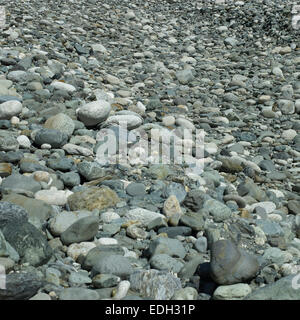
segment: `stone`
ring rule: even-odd
[[[153,269],[148,270],[138,270],[131,274],[130,277],[131,289],[137,291],[141,296],[156,300],[170,300],[173,295],[179,290],[181,289],[180,279],[173,275],[169,272],[164,271],[160,271]]]
[[[192,230],[190,227],[182,226],[176,226],[172,227],[163,227],[158,229],[157,232],[158,234],[163,233],[167,234],[168,238],[176,238],[178,235],[183,236],[189,236],[192,234]]]
[[[290,214],[294,214],[295,215],[300,214],[300,201],[298,200],[289,200],[288,202],[288,206],[289,212]]]
[[[184,287],[186,288],[182,288],[176,291],[171,299],[172,300],[197,300],[198,296],[198,293],[196,289],[192,287]]]
[[[98,231],[99,227],[99,221],[98,217],[90,216],[79,219],[70,226],[61,234],[61,238],[62,242],[66,245],[68,245],[75,242],[77,243],[90,240],[94,238]]]
[[[163,215],[159,213],[145,209],[141,208],[136,208],[128,211],[127,213],[122,217],[126,219],[126,221],[136,221],[140,223],[142,227],[143,226],[146,226],[152,221],[158,218],[162,218],[162,219],[166,220],[166,217]]]
[[[6,151],[4,152],[11,151],[15,151],[19,149],[19,144],[14,133],[13,132],[9,132],[5,130],[0,130],[0,151]]]
[[[16,138],[18,142],[20,147],[25,149],[29,149],[31,146],[31,142],[28,137],[24,135],[21,135]]]
[[[174,258],[173,258],[167,254],[155,254],[150,260],[150,266],[154,269],[159,270],[163,270],[176,273],[180,272],[180,271],[184,265],[183,263]]]
[[[15,116],[19,115],[22,111],[22,103],[16,100],[11,100],[0,104],[0,119],[5,119],[9,120],[14,116]]]
[[[237,283],[239,284],[225,285],[220,286],[214,291],[213,295],[213,299],[216,300],[242,300],[248,295],[252,292],[251,287],[247,284],[241,283]]]
[[[71,93],[76,91],[76,88],[74,86],[60,81],[55,80],[49,85],[51,86],[57,90],[64,90],[68,92],[72,92]]]
[[[45,293],[41,292],[34,295],[34,296],[29,299],[30,300],[39,300],[37,301],[46,300],[52,300],[50,296],[51,295],[49,295]]]
[[[299,281],[299,276],[293,275],[282,277],[282,278],[270,284],[268,284],[251,292],[251,293],[244,298],[246,300],[300,300]]]
[[[222,285],[233,284],[249,280],[255,276],[259,269],[259,265],[257,260],[255,256],[251,255],[242,249],[238,248],[232,241],[228,240],[219,240],[214,242],[211,249],[211,253],[210,272],[211,276],[215,282]]]
[[[180,204],[178,200],[175,195],[172,195],[168,197],[168,199],[164,202],[163,211],[163,212],[169,220],[169,222],[172,222],[172,225],[177,225],[180,218],[183,214],[183,213],[181,209]],[[174,218],[177,221],[175,222],[174,223]]]
[[[84,105],[78,109],[77,114],[78,119],[84,123],[87,127],[94,126],[100,123],[105,121],[108,117],[111,110],[111,107],[110,103],[104,100],[98,100]]]
[[[208,211],[209,213],[213,218],[215,222],[221,222],[225,220],[230,218],[232,214],[231,209],[224,204],[214,199],[209,199],[204,203],[203,208],[203,209]]]
[[[193,80],[194,78],[193,74],[191,69],[184,69],[186,70],[178,71],[176,74],[177,80],[182,84],[187,84]]]
[[[3,178],[8,176],[12,174],[12,165],[9,163],[0,163],[0,177],[2,177]]]
[[[58,130],[52,129],[41,129],[36,132],[34,139],[35,145],[36,143],[39,147],[40,146],[44,144],[50,144],[52,148],[59,148],[66,144],[67,143],[68,137],[65,133]]]
[[[7,288],[3,289],[0,289],[0,300],[26,300],[34,296],[42,286],[43,282],[38,275],[34,272],[22,272],[16,273],[7,274],[5,283]]]
[[[181,203],[185,200],[187,193],[183,185],[178,183],[172,182],[171,183],[167,185],[166,189],[164,191],[164,196],[167,198],[172,195],[175,195],[180,204]]]
[[[78,243],[73,243],[68,246],[67,255],[73,259],[75,261],[77,260],[79,256],[85,257],[91,249],[92,249],[97,246],[94,243],[90,242],[82,242]]]
[[[41,190],[35,193],[34,197],[38,200],[41,200],[51,205],[65,205],[68,201],[68,197],[74,193],[68,190],[57,190],[56,187],[51,187],[50,190]]]
[[[127,258],[117,254],[106,254],[104,253],[102,258],[97,261],[96,264],[93,265],[92,270],[92,274],[105,274],[109,273],[117,276],[123,279],[129,277],[131,273],[132,275],[133,270],[132,266]]]
[[[95,288],[108,288],[116,286],[120,281],[121,280],[120,277],[117,276],[112,274],[98,274],[92,278],[92,283]]]
[[[167,254],[172,257],[183,258],[184,258],[187,252],[180,241],[176,239],[162,238],[158,238],[156,239],[151,241],[147,252],[152,258],[154,255],[161,254]]]
[[[59,300],[99,300],[99,296],[97,292],[94,290],[86,288],[76,287],[72,287],[70,288],[65,288],[60,292],[59,296]]]
[[[51,232],[54,236],[59,236],[73,224],[73,223],[82,218],[90,216],[92,213],[88,211],[80,211],[76,212],[68,211],[61,211],[51,219],[50,218],[49,224],[49,228]]]
[[[24,195],[28,197],[33,197],[35,193],[41,189],[41,187],[40,183],[34,180],[34,178],[26,176],[19,174],[12,174],[4,179],[0,187],[3,194],[15,193]]]
[[[67,143],[62,147],[63,151],[64,149],[68,154],[75,155],[92,156],[93,155],[93,151],[91,149],[79,146],[71,143]]]
[[[146,194],[145,185],[143,183],[131,182],[126,188],[126,192],[131,196],[142,196]]]
[[[95,162],[81,161],[83,162],[81,162],[77,164],[77,168],[80,174],[88,181],[89,181],[104,177],[106,175],[106,171],[99,163]]]
[[[92,279],[89,277],[88,272],[89,271],[83,270],[78,270],[80,271],[72,272],[71,270],[68,281],[72,286],[76,286],[81,285],[88,284],[92,283]]]
[[[73,134],[75,127],[74,121],[67,115],[63,113],[59,113],[59,114],[53,116],[47,119],[47,120],[44,124],[44,128],[50,129],[54,129],[60,131],[64,133],[68,136],[70,137]]]
[[[16,250],[20,257],[22,263],[28,262],[30,264],[34,266],[38,266],[47,262],[52,255],[52,251],[45,237],[38,229],[28,222],[28,213],[21,207],[12,203],[3,201],[4,202],[0,202],[0,228],[7,242]]]
[[[36,228],[41,229],[43,224],[53,215],[54,215],[54,211],[52,207],[48,204],[40,200],[33,199],[22,195],[20,194],[11,194],[7,195],[4,195],[2,199],[4,201],[10,202],[20,206],[26,210],[28,214],[28,221],[33,224]]]
[[[68,197],[68,202],[70,209],[74,211],[84,209],[91,211],[94,209],[98,209],[101,210],[106,208],[113,207],[120,201],[117,195],[114,191],[107,187],[90,187],[85,190],[81,191],[75,192]]]
[[[295,106],[294,102],[289,100],[284,99],[281,99],[277,100],[278,107],[284,115],[293,114],[295,111]]]
[[[106,125],[107,126],[116,124],[126,128],[126,129],[131,130],[137,128],[142,125],[143,121],[141,117],[137,114],[119,114],[115,115],[109,116],[105,123]]]

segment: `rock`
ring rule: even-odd
[[[97,125],[98,124],[105,121],[108,117],[111,110],[111,106],[110,103],[104,100],[96,100],[98,101],[91,102],[79,108],[77,113],[78,119],[84,123],[88,127]]]
[[[88,211],[81,211],[76,212],[66,211],[62,211],[58,213],[58,214],[49,221],[49,226],[51,233],[55,236],[59,236],[66,230],[75,222],[82,218],[92,215],[92,213]]]
[[[121,280],[120,277],[117,276],[112,274],[97,274],[97,275],[93,277],[92,282],[94,287],[97,288],[108,288],[116,286],[120,281]]]
[[[54,88],[58,90],[64,90],[68,92],[69,92],[73,93],[72,92],[76,91],[76,88],[74,86],[60,81],[54,80],[50,85]]]
[[[25,149],[29,149],[31,145],[31,143],[28,137],[24,135],[21,135],[17,137],[17,141],[18,141],[20,147]]]
[[[114,191],[107,187],[90,187],[85,190],[74,193],[68,197],[68,202],[70,209],[75,211],[84,209],[92,211],[93,209],[97,209],[101,210],[106,208],[113,207],[120,201],[117,195]]]
[[[126,192],[131,196],[142,196],[146,194],[145,185],[142,183],[131,182],[126,188]]]
[[[58,130],[52,129],[41,129],[36,132],[34,139],[34,142],[39,146],[40,146],[44,144],[50,144],[52,148],[59,148],[66,144],[68,139],[68,137],[65,133]]]
[[[300,296],[299,285],[299,278],[295,275],[291,275],[282,278],[273,283],[265,285],[264,287],[256,289],[251,293],[245,297],[245,300],[299,300]]]
[[[248,280],[254,277],[259,269],[259,265],[257,259],[242,249],[236,247],[234,243],[229,240],[220,240],[213,243],[211,251],[210,274],[216,283],[223,285],[229,284],[233,284]]]
[[[3,178],[8,176],[12,174],[12,165],[8,163],[0,163],[0,177],[2,177]]]
[[[94,238],[94,237],[97,233],[99,228],[99,221],[98,217],[90,216],[79,219],[75,222],[64,231],[61,235],[61,239],[64,244],[68,245],[75,242],[77,243],[90,240]]]
[[[6,280],[5,282],[6,286],[5,290],[0,288],[0,300],[25,300],[30,298],[34,296],[41,287],[42,287],[43,283],[38,275],[34,272],[22,272],[18,273],[13,273],[6,275]]]
[[[293,114],[295,111],[295,106],[294,102],[289,100],[284,99],[281,99],[277,100],[278,107],[284,115]]]
[[[19,115],[22,111],[22,103],[16,100],[11,100],[0,104],[0,119],[6,119],[10,120],[13,116],[15,116]]]
[[[89,274],[88,271],[84,270],[78,270],[80,271],[72,272],[71,270],[68,281],[73,286],[88,284],[92,283],[92,279],[87,275]]]
[[[68,154],[75,155],[91,156],[93,155],[93,151],[88,148],[83,147],[75,145],[75,144],[68,143],[64,145],[62,149],[65,150]]]
[[[65,205],[68,201],[68,197],[74,193],[68,190],[57,190],[55,187],[51,187],[50,190],[41,190],[35,193],[35,199],[44,201],[50,205]]]
[[[180,241],[176,239],[162,238],[158,238],[150,242],[150,244],[148,250],[149,255],[152,257],[155,255],[160,254],[167,254],[172,257],[184,258],[186,254],[186,250],[185,249]]]
[[[168,197],[168,198],[164,203],[163,209],[163,213],[165,214],[169,221],[169,223],[176,226],[177,225],[180,218],[183,214],[181,209],[180,204],[175,195],[172,195]]]
[[[214,199],[210,199],[204,202],[203,209],[208,211],[211,216],[212,214],[213,219],[217,222],[221,222],[225,220],[230,218],[232,214],[230,208],[218,201]]]
[[[92,270],[92,274],[105,274],[109,273],[117,276],[123,279],[129,277],[131,273],[132,275],[133,270],[132,266],[127,258],[117,254],[106,254],[104,253],[101,259],[100,259],[93,265]]]
[[[44,128],[50,129],[54,129],[60,131],[64,133],[69,137],[73,134],[75,127],[75,125],[73,121],[70,117],[63,113],[59,113],[59,114],[53,116],[47,119],[47,120],[44,125]]]
[[[296,200],[289,200],[288,202],[288,206],[289,212],[290,214],[294,214],[295,215],[300,214],[300,201]]]
[[[166,220],[165,216],[155,212],[141,208],[135,208],[137,209],[132,209],[125,213],[124,217],[127,221],[131,221],[130,220],[139,222],[141,225],[142,226],[146,226],[152,221],[158,218],[162,218],[162,219]]]
[[[142,118],[137,114],[118,114],[108,117],[108,118],[105,123],[106,125],[107,126],[116,124],[126,128],[126,129],[131,130],[139,127],[143,122]]]
[[[42,201],[26,197],[22,195],[18,194],[11,194],[7,195],[4,195],[2,199],[3,201],[7,201],[11,203],[13,203],[22,207],[28,212],[28,221],[33,224],[36,228],[41,229],[41,228],[45,221],[47,221],[54,213],[54,211],[52,207],[48,204]]]
[[[70,245],[69,246],[67,252],[68,256],[72,258],[75,262],[79,256],[85,257],[91,249],[92,249],[97,246],[94,243],[90,242],[83,242],[79,243],[73,243]]]
[[[14,133],[10,132],[8,132],[5,130],[0,130],[0,151],[6,151],[4,152],[10,151],[14,151],[18,150],[19,146],[19,144],[16,138]]]
[[[72,287],[70,288],[64,288],[61,292],[59,296],[59,300],[99,300],[99,296],[97,292],[95,290],[84,288],[78,287]]]
[[[180,279],[168,272],[155,270],[154,268],[149,270],[138,270],[131,274],[130,278],[131,288],[139,293],[143,297],[147,297],[156,300],[169,300],[181,287]]]
[[[167,271],[176,273],[180,272],[180,271],[184,265],[183,263],[173,258],[167,254],[155,254],[150,260],[150,264],[153,269],[160,270],[165,270]]]
[[[34,296],[29,299],[30,300],[52,300],[50,296],[50,295],[40,292],[42,293],[38,293],[34,295]]]
[[[106,175],[106,171],[99,163],[95,162],[94,162],[83,161],[78,164],[77,165],[78,170],[81,175],[88,181],[89,181],[104,177]]]
[[[171,299],[172,300],[197,300],[198,296],[198,293],[196,289],[192,287],[184,287],[186,288],[182,288],[175,292],[175,293]]]
[[[28,222],[28,213],[20,206],[7,202],[0,202],[0,228],[7,242],[16,250],[20,257],[22,263],[28,262],[30,265],[37,266],[41,265],[47,262],[52,255],[52,251],[45,237],[38,229]]]
[[[26,176],[18,174],[12,174],[4,179],[0,187],[3,194],[15,193],[22,194],[29,197],[33,197],[35,193],[41,189],[41,185],[31,177]]]
[[[216,300],[240,300],[245,299],[243,298],[252,292],[251,287],[247,284],[241,283],[237,284],[219,286],[214,292],[213,295],[213,299]]]
[[[177,80],[182,84],[187,84],[193,80],[194,78],[193,74],[191,69],[184,69],[186,70],[178,71],[176,74]]]

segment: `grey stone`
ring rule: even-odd
[[[68,245],[72,243],[76,243],[86,241],[88,241],[94,238],[94,237],[97,233],[99,228],[99,221],[98,217],[90,216],[79,219],[79,220],[76,221],[65,230],[61,235],[61,239],[64,244]]]
[[[116,286],[120,281],[120,279],[118,276],[111,274],[97,274],[97,275],[93,277],[92,282],[94,287],[97,288],[108,288]]]
[[[80,175],[78,173],[74,172],[66,172],[61,175],[60,178],[63,182],[65,186],[69,187],[73,187],[79,185],[81,180],[80,179]]]
[[[106,175],[106,171],[99,163],[95,162],[81,161],[77,166],[79,172],[85,179],[89,181],[94,180],[98,178],[104,177]]]
[[[146,194],[145,185],[142,183],[131,182],[127,187],[126,190],[127,193],[132,196],[142,196]]]
[[[186,250],[185,249],[180,241],[176,239],[162,238],[158,238],[156,239],[151,241],[148,251],[150,256],[152,257],[157,254],[167,254],[173,257],[184,258],[186,254]]]
[[[169,184],[168,184],[164,192],[164,196],[167,198],[172,195],[175,195],[179,202],[181,203],[185,200],[187,193],[185,190],[184,186],[178,183],[172,182]]]
[[[0,151],[14,151],[19,149],[19,144],[14,133],[6,131],[7,130],[0,130]]]
[[[43,286],[43,282],[37,274],[33,272],[22,272],[16,273],[7,274],[5,283],[6,285],[6,289],[0,289],[0,300],[25,300],[30,298],[36,294],[38,290]]]
[[[174,258],[173,258],[167,254],[156,254],[150,259],[150,263],[151,267],[158,270],[162,270],[169,271],[177,273],[180,272],[180,271],[184,265],[183,263]]]
[[[59,148],[66,144],[68,140],[68,138],[67,134],[58,130],[52,129],[41,129],[36,132],[34,139],[34,141],[39,147],[43,144],[50,144],[52,148]]]
[[[210,273],[215,282],[219,284],[233,284],[245,281],[250,279],[255,276],[259,269],[259,265],[257,260],[255,256],[251,255],[242,249],[238,248],[232,241],[228,240],[219,240],[212,244],[211,252]]]
[[[291,275],[282,278],[273,283],[267,285],[261,288],[256,289],[251,293],[245,297],[245,300],[300,300],[299,279],[295,275]]]
[[[66,288],[62,290],[59,296],[59,300],[99,300],[99,296],[97,292],[97,291],[90,289],[78,287],[72,287],[70,288]]]
[[[143,297],[148,297],[155,300],[169,300],[174,295],[177,290],[181,289],[181,284],[180,279],[168,272],[155,270],[154,268],[149,270],[138,270],[133,273],[130,277],[131,289],[136,290]]]
[[[28,221],[33,224],[33,225],[39,229],[40,229],[45,222],[54,214],[54,210],[53,209],[50,205],[43,201],[30,198],[24,196],[19,194],[11,194],[7,195],[4,195],[2,199],[3,201],[7,201],[18,205],[24,208],[28,213]]]
[[[36,192],[40,190],[41,190],[41,186],[39,182],[36,181],[31,177],[26,176],[18,174],[12,174],[4,179],[0,187],[2,192],[2,193],[6,194],[11,193],[15,193],[22,194],[29,197],[33,197]]]
[[[92,271],[91,271],[93,275],[100,273],[101,274],[109,273],[113,274],[122,278],[126,278],[132,274],[133,270],[133,269],[128,259],[121,255],[115,254],[103,254],[99,260],[93,266]]]
[[[86,126],[94,126],[106,120],[111,110],[111,106],[110,103],[104,100],[96,100],[98,101],[91,102],[79,108],[77,115],[79,120],[83,122]]]
[[[214,291],[213,295],[213,299],[216,300],[241,300],[249,294],[252,292],[251,287],[247,284],[242,283],[238,283],[238,284],[220,286]]]
[[[212,216],[215,222],[221,222],[231,217],[232,213],[229,207],[228,207],[224,204],[214,199],[208,199],[204,204],[203,209],[207,210]]]

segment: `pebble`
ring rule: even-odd
[[[22,111],[22,103],[16,100],[12,100],[10,101],[4,102],[0,104],[0,119],[10,119],[14,116],[15,116],[19,115]]]
[[[214,292],[213,295],[213,299],[216,300],[243,300],[244,298],[245,297],[251,293],[251,287],[247,284],[241,283],[237,284],[219,286]]]
[[[211,249],[211,261],[210,265],[211,269],[210,273],[215,282],[222,285],[233,284],[238,283],[242,281],[248,280],[254,277],[258,271],[259,267],[258,261],[254,256],[239,248],[233,243],[229,240],[217,240],[213,245]]]
[[[91,102],[84,105],[78,109],[77,114],[79,120],[83,122],[86,126],[91,127],[89,126],[94,126],[106,120],[111,110],[111,106],[110,103],[104,100],[96,100],[98,101]]]

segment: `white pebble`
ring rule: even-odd
[[[31,143],[28,137],[24,135],[21,135],[17,137],[17,140],[20,146],[21,147],[26,148],[30,148],[31,144]]]
[[[286,140],[290,141],[294,139],[297,134],[297,132],[296,131],[292,129],[287,129],[289,130],[284,130],[282,134],[282,138],[284,138]]]
[[[51,149],[51,145],[46,143],[45,143],[41,145],[41,149]]]
[[[112,211],[106,211],[108,212],[103,212],[101,215],[101,220],[105,223],[111,223],[112,221],[120,218],[120,216],[116,213]]]
[[[98,244],[96,245],[113,245],[118,244],[118,241],[116,239],[112,238],[108,238],[102,237],[104,238],[100,238],[94,241]]]
[[[97,245],[92,242],[83,242],[79,243],[73,243],[69,246],[67,251],[67,255],[76,261],[77,259],[80,255],[85,256],[86,256],[88,252],[96,246]]]
[[[72,194],[74,193],[68,190],[58,190],[54,187],[53,187],[49,190],[41,190],[35,193],[35,199],[41,200],[51,205],[65,205],[67,202],[68,197]]]
[[[119,300],[125,297],[127,294],[130,287],[130,282],[127,280],[122,280],[118,285],[116,294],[114,295],[114,299],[117,300]]]
[[[20,123],[20,119],[18,117],[14,116],[13,116],[10,121],[12,125],[15,125]]]

